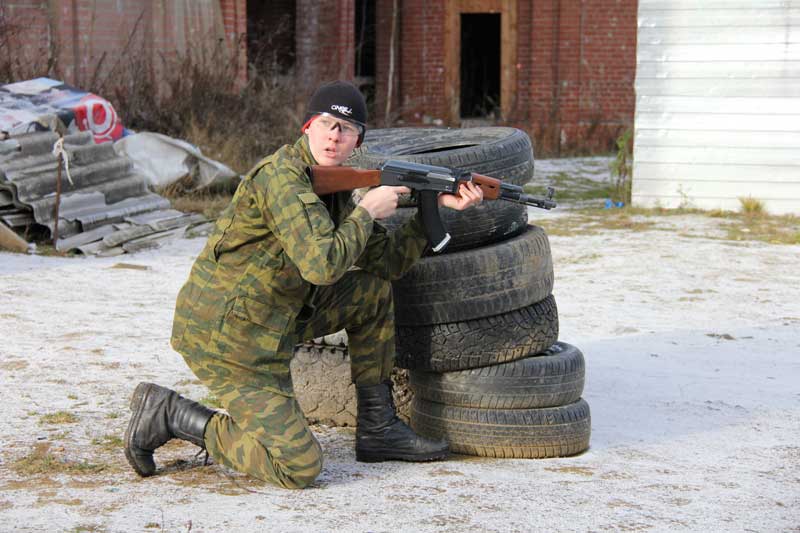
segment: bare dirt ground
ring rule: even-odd
[[[178,239],[160,249],[114,258],[59,258],[0,253],[0,379],[4,403],[0,426],[0,531],[388,531],[800,531],[800,247],[720,239],[719,220],[693,215],[658,218],[644,230],[617,230],[551,237],[556,275],[555,295],[560,313],[561,339],[581,348],[588,364],[585,397],[592,409],[591,449],[576,457],[541,460],[499,460],[459,456],[434,464],[363,464],[355,462],[352,429],[315,426],[327,458],[321,476],[311,488],[297,492],[275,488],[193,457],[196,448],[176,442],[156,455],[165,473],[142,481],[127,467],[121,447],[131,391],[140,380],[153,380],[199,400],[208,394],[168,345],[174,299],[204,239]],[[531,212],[534,221],[570,214]]]

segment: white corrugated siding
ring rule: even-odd
[[[764,201],[770,214],[800,213],[800,0],[639,0],[635,129],[632,203],[647,206],[740,209],[738,198],[750,196]]]

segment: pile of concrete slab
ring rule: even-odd
[[[109,256],[157,246],[166,240],[193,230],[203,232],[206,219],[200,214],[186,214],[171,208],[168,200],[148,189],[148,180],[134,169],[131,160],[117,154],[112,143],[95,144],[92,134],[87,132],[66,135],[63,139],[63,148],[66,158],[54,154],[54,147],[59,139],[58,133],[47,131],[14,136],[0,142],[0,221],[26,240],[35,235],[53,235],[57,225],[58,240],[55,245],[57,251]]]

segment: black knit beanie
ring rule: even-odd
[[[304,122],[306,125],[316,114],[326,113],[357,124],[362,127],[358,143],[360,145],[366,130],[367,110],[365,99],[357,87],[347,81],[334,81],[323,84],[315,91],[310,100]]]

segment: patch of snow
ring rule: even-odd
[[[206,393],[168,343],[175,297],[205,239],[177,239],[161,248],[118,258],[62,258],[0,253],[0,375],[5,414],[0,419],[0,524],[26,531],[72,530],[81,527],[110,531],[385,531],[472,531],[476,532],[638,530],[667,531],[788,531],[800,525],[800,334],[800,247],[684,237],[679,231],[649,231],[551,237],[562,340],[579,346],[587,361],[585,394],[592,414],[591,448],[580,456],[542,460],[505,460],[455,456],[444,462],[366,464],[355,462],[353,429],[314,427],[325,451],[325,468],[309,490],[289,491],[260,483],[216,465],[192,467],[193,446],[172,443],[156,455],[169,472],[143,481],[128,468],[120,448],[104,451],[92,442],[109,435],[121,437],[127,423],[129,395],[140,380],[152,380],[200,400]],[[11,467],[40,443],[47,443],[59,458],[108,464],[107,472],[90,475],[19,476]],[[76,414],[78,424],[43,425],[41,415],[61,410]],[[665,217],[663,223],[681,227],[715,223],[703,217]],[[114,268],[123,262],[144,268]]]

